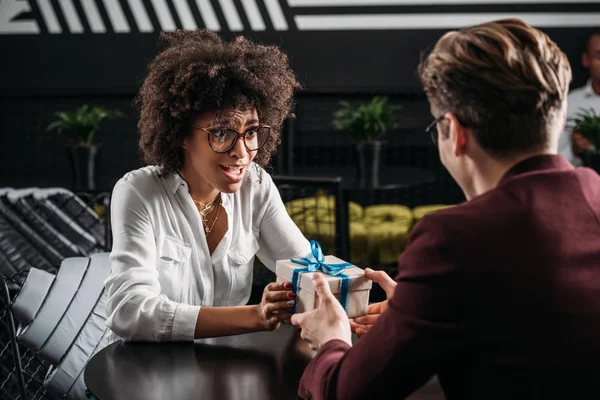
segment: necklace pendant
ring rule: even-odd
[[[209,227],[207,226],[204,227],[205,233],[206,234],[210,233],[209,232]]]

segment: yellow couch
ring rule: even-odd
[[[404,251],[413,222],[414,217],[410,208],[400,205],[385,205],[376,205],[365,207],[365,213],[364,224],[367,230],[368,236],[368,258],[370,263],[377,264],[388,264],[396,262],[400,254]]]
[[[317,196],[315,197],[301,198],[290,201],[285,204],[286,209],[292,218],[299,217],[314,219],[318,218],[319,220],[326,221],[335,221],[335,200],[333,196]],[[354,202],[349,202],[348,206],[349,210],[349,221],[353,222],[362,221],[364,214],[364,210],[360,205]]]
[[[310,240],[314,239],[320,243],[325,254],[335,254],[335,200],[333,196],[318,196],[315,197],[296,199],[285,204],[286,208],[292,219],[307,238]],[[349,261],[359,265],[366,263],[367,241],[367,232],[362,222],[364,213],[363,209],[358,203],[350,202],[348,206],[349,216],[350,257]]]
[[[386,204],[363,207],[356,203],[350,201],[348,208],[350,246],[350,262],[357,265],[382,264],[391,264],[396,263],[399,256],[405,249],[411,230],[415,223],[425,215],[452,206],[443,204],[422,206],[411,209],[402,205],[390,205]],[[307,238],[317,240],[321,245],[325,254],[335,254],[335,201],[333,196],[320,196],[296,199],[285,204],[286,209],[299,228]]]

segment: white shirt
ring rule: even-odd
[[[574,155],[572,148],[572,128],[569,127],[571,118],[576,118],[578,113],[583,109],[593,109],[595,112],[600,113],[600,96],[594,91],[590,79],[586,85],[570,92],[567,101],[567,127],[559,138],[558,153],[564,156],[575,166],[581,166],[582,162],[580,158]]]
[[[306,256],[310,251],[310,244],[287,214],[280,195],[269,174],[262,170],[262,184],[259,180],[258,166],[254,163],[248,168],[239,192],[221,195],[222,205],[227,214],[228,230],[211,255],[208,248],[200,216],[188,191],[187,183],[177,173],[161,176],[158,167],[150,166],[130,172],[117,182],[112,194],[111,211],[113,246],[110,256],[111,271],[105,283],[108,294],[106,325],[114,332],[111,341],[121,338],[128,340],[161,341],[193,340],[197,317],[201,306],[237,306],[246,304],[250,297],[253,275],[253,264],[255,253],[269,269],[274,270],[276,260]]]

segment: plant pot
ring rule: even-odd
[[[595,150],[588,150],[583,152],[581,156],[584,164],[585,166],[590,168],[594,170],[598,173],[600,174],[600,152],[599,152]]]
[[[71,165],[73,173],[74,187],[74,191],[94,191],[97,189],[96,180],[96,165],[97,157],[100,147],[99,145],[93,145],[89,147],[77,146],[68,148]]]
[[[358,167],[357,182],[358,188],[363,189],[373,189],[379,186],[379,172],[381,160],[382,141],[373,141],[369,142],[358,142],[354,144],[357,152],[357,169]]]

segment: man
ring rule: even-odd
[[[399,262],[399,273],[394,283],[369,270],[366,274],[383,285],[389,300],[370,306],[370,315],[355,320],[352,327],[362,337],[352,346],[350,325],[342,307],[332,295],[321,274],[315,274],[315,286],[321,302],[315,310],[292,316],[292,323],[302,328],[301,337],[319,350],[302,377],[298,393],[302,398],[325,399],[357,399],[404,398],[436,374],[448,399],[495,399],[600,398],[599,371],[600,353],[600,176],[588,168],[575,169],[564,157],[556,155],[559,136],[564,127],[567,93],[572,74],[565,54],[545,34],[517,19],[485,23],[444,35],[418,70],[433,113],[441,161],[464,191],[468,202],[424,217],[413,230],[410,243]]]
[[[568,119],[575,118],[581,110],[593,109],[595,112],[600,114],[600,30],[589,36],[586,43],[586,48],[582,55],[582,65],[589,70],[590,77],[586,85],[578,89],[573,90],[568,97],[568,108],[567,115]],[[559,154],[564,155],[574,166],[582,166],[582,161],[580,157],[582,152],[588,149],[592,146],[590,142],[579,134],[567,128],[561,137],[559,143]]]

